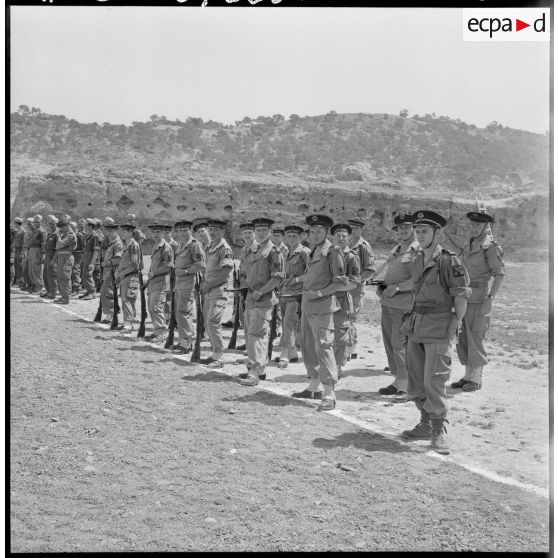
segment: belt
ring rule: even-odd
[[[412,310],[419,314],[436,314],[447,313],[451,312],[451,307],[429,306],[417,306]]]
[[[73,253],[74,252],[70,251],[59,250],[57,251],[59,255],[73,255]]]
[[[484,287],[488,285],[488,282],[470,282],[470,284],[469,286],[473,288],[480,288]]]

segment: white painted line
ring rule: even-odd
[[[516,487],[539,496],[549,499],[549,489],[542,488],[519,481],[511,477],[506,477],[494,472],[456,461],[452,457],[444,456],[429,449],[424,455],[436,459],[453,464],[498,483]],[[369,431],[380,435],[405,447],[420,447],[403,441],[396,432],[383,430],[337,409],[327,412],[327,413]],[[284,389],[270,385],[264,385],[260,383],[257,388],[291,400],[291,393]],[[106,330],[110,327],[105,324],[101,324],[88,319],[61,305],[52,305],[68,313],[88,321],[101,328]],[[231,377],[237,377],[236,373],[228,372],[223,369],[213,369],[204,364],[191,363]],[[190,362],[188,357],[173,354],[169,350],[169,356],[180,361]],[[309,400],[299,399],[296,400],[315,408],[317,405]],[[159,345],[145,341],[140,338],[145,344],[155,348],[160,349]],[[139,339],[133,334],[125,333],[121,331],[120,333],[132,339]],[[32,298],[40,298],[23,291],[10,291],[18,292]],[[225,365],[231,365],[242,366],[228,361]],[[49,304],[44,299],[40,301]]]

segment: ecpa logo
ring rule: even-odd
[[[550,41],[550,9],[525,8],[509,9],[503,8],[487,9],[463,9],[463,40],[468,41]]]

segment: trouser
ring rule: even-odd
[[[391,374],[394,376],[394,384],[398,391],[407,391],[408,376],[406,356],[407,350],[407,337],[401,331],[403,316],[407,311],[382,306],[381,315],[381,327],[384,346]]]
[[[31,247],[29,250],[29,268],[30,282],[33,289],[44,290],[43,271],[44,265],[43,256],[41,253],[41,247]]]
[[[13,256],[13,254],[10,258],[10,285],[12,285],[14,281],[15,277],[15,266]]]
[[[407,342],[408,398],[414,401],[418,409],[427,412],[431,419],[445,419],[449,409],[446,391],[446,383],[449,378],[451,370],[451,346],[449,342],[442,340],[436,343],[422,343],[413,341],[409,338]]]
[[[114,294],[112,278],[110,274],[107,274],[103,279],[102,285],[100,291],[100,298],[103,312],[107,318],[111,319],[114,311]]]
[[[20,259],[22,251],[22,247],[17,247],[15,248],[14,249],[14,259],[15,275],[15,279],[14,279],[16,283],[21,279],[22,275],[22,265]]]
[[[102,287],[103,282],[102,275],[102,269],[100,264],[96,263],[95,264],[94,269],[92,275],[93,280],[95,284],[95,288],[96,292],[100,292]]]
[[[481,382],[483,368],[488,362],[487,355],[483,344],[483,340],[488,330],[490,319],[490,315],[483,315],[482,310],[482,303],[468,303],[467,308],[462,324],[462,328],[458,338],[457,353],[460,363],[466,366],[464,379],[477,383]]]
[[[194,289],[191,288],[186,290],[174,291],[175,307],[178,337],[179,337],[179,344],[186,346],[191,346],[196,335],[193,324]]]
[[[252,365],[250,369],[250,374],[257,377],[258,375],[263,374],[268,360],[267,354],[270,329],[270,322],[272,317],[273,307],[271,304],[263,307],[254,306],[254,302],[247,299],[246,308],[246,313],[247,321],[245,330],[246,346],[249,360]]]
[[[24,251],[24,257],[22,265],[22,284],[25,286],[30,286],[29,265],[29,251],[28,249]]]
[[[159,334],[166,330],[165,310],[165,306],[169,292],[167,286],[168,282],[167,277],[162,276],[151,279],[148,286],[148,310],[153,326],[155,334]]]
[[[210,298],[206,296],[203,302],[203,306],[204,324],[206,332],[215,355],[221,355],[224,349],[224,345],[222,335],[221,320],[225,309],[226,301],[226,297]]]
[[[245,317],[245,313],[246,307],[245,309],[246,301],[246,294],[242,294],[247,291],[240,291],[239,293],[240,299],[239,306],[240,310],[239,323],[240,328],[245,329],[245,322],[244,324]]]
[[[296,344],[299,331],[300,321],[300,302],[296,296],[291,297],[283,297],[280,304],[281,312],[283,317],[282,334],[279,343],[281,349],[281,353],[280,357],[284,359],[297,358],[297,351]]]
[[[120,290],[121,304],[123,316],[123,322],[126,324],[132,324],[136,317],[136,301],[138,296],[139,286],[139,278],[136,272],[125,277],[120,280]]]
[[[323,396],[335,399],[334,390],[338,377],[333,348],[334,328],[332,313],[308,315],[303,305],[300,328],[301,332],[301,348],[303,360],[310,379],[310,387],[311,391],[317,391],[321,382],[323,386]]]
[[[95,254],[92,252],[84,252],[81,264],[81,270],[82,284],[88,294],[93,294],[96,290],[95,280],[94,282],[93,275],[95,266],[94,263],[93,258]]]
[[[357,317],[360,312],[361,311],[365,294],[364,286],[359,286],[351,291],[352,303],[353,307],[350,315],[350,319],[352,326],[353,343],[351,352],[356,354],[358,343],[358,337],[356,325]]]
[[[341,308],[333,314],[334,332],[334,344],[333,342],[335,360],[338,370],[347,363],[347,349],[351,347],[353,343],[353,328],[350,319],[350,312],[351,306],[348,293],[336,298]]]
[[[71,278],[72,278],[72,290],[75,292],[79,292],[81,285],[81,265],[83,253],[81,252],[74,252],[74,261]]]
[[[43,273],[43,277],[45,288],[50,296],[54,297],[58,291],[57,278],[57,258],[55,253],[46,253],[45,258],[45,263]]]
[[[57,256],[57,280],[61,298],[66,301],[69,301],[71,290],[71,276],[73,265],[73,255],[69,253],[59,253]]]

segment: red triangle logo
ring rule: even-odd
[[[530,24],[523,22],[523,21],[516,18],[516,31],[519,31],[526,28],[530,26]]]

